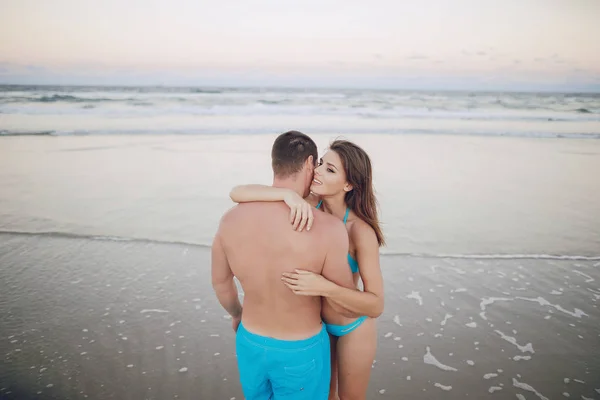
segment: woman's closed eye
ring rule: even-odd
[[[326,171],[331,173],[335,173],[335,170],[333,168],[329,167],[327,167]],[[318,166],[320,166],[324,164],[323,159],[319,159],[318,164]]]

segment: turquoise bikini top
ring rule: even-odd
[[[359,268],[358,263],[349,253],[347,257],[348,262],[350,266],[351,272],[355,273],[359,272]],[[346,224],[350,209],[348,208],[347,207],[346,212],[343,221],[344,224]],[[322,199],[317,205],[316,208],[319,209],[322,203]]]

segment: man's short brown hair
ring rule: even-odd
[[[313,156],[313,162],[316,164],[318,157],[317,147],[314,141],[305,134],[297,131],[289,131],[278,136],[273,145],[272,150],[272,168],[276,177],[284,178],[294,174],[300,171],[304,163],[309,156]]]

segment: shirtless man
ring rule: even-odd
[[[236,349],[241,385],[246,399],[328,399],[330,379],[330,348],[329,337],[321,320],[322,302],[320,297],[296,295],[284,285],[281,278],[283,272],[292,272],[297,268],[313,271],[342,286],[354,288],[352,277],[347,261],[348,237],[343,223],[328,213],[314,213],[314,222],[310,231],[297,232],[290,226],[290,210],[283,202],[255,202],[239,204],[227,212],[222,218],[212,246],[212,283],[219,302],[232,317],[236,338]],[[304,198],[308,193],[318,157],[316,144],[307,136],[295,130],[279,135],[272,148],[273,186],[293,190]],[[243,313],[234,281],[234,276],[239,280],[244,292]]]

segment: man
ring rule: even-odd
[[[314,213],[314,223],[311,229],[300,233],[291,228],[289,217],[290,211],[283,202],[255,202],[236,205],[223,216],[212,246],[212,281],[218,300],[232,317],[236,338],[236,349],[241,385],[246,399],[327,399],[331,372],[329,338],[321,320],[321,297],[297,296],[282,283],[282,272],[293,272],[295,268],[310,270],[342,286],[353,288],[352,276],[347,264],[348,240],[346,230],[341,221],[326,213]],[[275,141],[272,149],[273,187],[295,190],[303,198],[308,194],[318,154],[316,144],[306,135],[294,130],[280,135]],[[233,277],[239,280],[244,292],[243,313]]]

